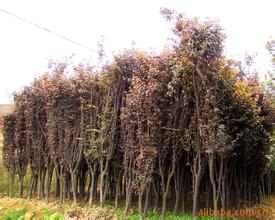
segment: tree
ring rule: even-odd
[[[16,169],[16,147],[14,139],[15,135],[15,130],[16,118],[14,113],[9,113],[3,117],[3,138],[4,136],[3,143],[3,163],[7,170],[9,174],[9,196],[12,197],[13,195],[14,181]]]

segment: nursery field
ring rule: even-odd
[[[110,205],[106,205],[104,208],[100,208],[98,204],[96,204],[88,210],[86,204],[82,203],[77,206],[73,206],[72,201],[66,201],[61,207],[57,200],[52,200],[47,203],[43,200],[34,199],[28,200],[25,198],[10,198],[7,196],[9,187],[8,174],[3,165],[2,157],[3,137],[1,130],[0,132],[0,220],[13,220],[24,219],[28,220],[32,219],[37,220],[50,220],[85,219],[94,219],[101,220],[106,219],[111,220],[122,219],[123,211],[119,209],[115,209]],[[167,213],[167,219],[173,219],[190,220],[193,218],[189,215],[184,215],[178,216]],[[147,217],[148,219],[155,220],[159,219],[159,214],[153,213]],[[132,220],[139,219],[139,215],[133,213],[128,216],[128,219]],[[25,185],[29,185],[28,184],[30,180],[30,175],[31,174],[27,173],[25,181]],[[18,178],[16,178],[15,185],[15,189],[19,188]],[[19,196],[17,190],[15,190],[15,196]],[[28,189],[24,189],[25,192]]]
[[[274,106],[272,77],[267,75],[264,83],[251,67],[251,58],[247,57],[244,62],[227,57],[224,45],[226,33],[217,21],[203,20],[187,17],[182,13],[163,8],[160,12],[166,21],[172,22],[174,35],[171,47],[164,47],[162,52],[158,54],[133,48],[114,55],[113,60],[104,62],[103,52],[99,51],[100,66],[88,63],[75,64],[68,59],[49,62],[48,71],[14,94],[14,106],[0,105],[0,114],[5,113],[0,119],[0,194],[0,220],[71,219],[99,219],[159,220],[194,219],[198,220],[215,219],[275,219],[275,191]]]
[[[106,219],[110,220],[123,219],[123,210],[118,208],[116,209],[111,206],[113,205],[106,205],[102,208],[99,207],[99,204],[95,204],[92,208],[88,209],[86,203],[81,203],[76,206],[73,205],[71,201],[66,201],[61,207],[58,201],[52,199],[47,203],[43,200],[34,199],[28,200],[25,198],[10,198],[7,196],[9,187],[7,170],[6,172],[2,162],[2,158],[3,136],[1,131],[0,133],[0,220],[14,220],[21,219],[46,220],[85,219],[94,219],[101,220]],[[267,199],[257,206],[252,209],[256,210],[261,209],[270,210],[271,215],[263,218],[268,220],[275,218],[275,196]],[[193,219],[191,215],[174,215],[167,212],[166,219],[174,220],[189,220]],[[152,220],[158,220],[160,217],[158,213],[149,213],[147,219]],[[138,214],[133,213],[133,210],[130,210],[130,214],[127,219],[134,220],[140,219]],[[30,174],[28,173],[25,180],[27,186],[30,179]],[[198,220],[212,219],[212,217],[199,217]],[[19,188],[18,179],[15,182],[15,187]],[[242,218],[227,218],[230,219],[244,219]],[[15,193],[16,197],[18,194],[16,191]]]

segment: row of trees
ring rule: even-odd
[[[174,32],[177,36],[173,49],[166,50],[159,55],[155,55],[131,50],[115,57],[113,62],[105,66],[97,73],[93,73],[89,67],[81,65],[74,68],[74,75],[66,76],[66,63],[58,63],[52,68],[50,73],[45,74],[15,96],[15,104],[14,111],[4,117],[4,133],[3,161],[10,175],[10,195],[11,197],[15,174],[19,175],[20,183],[19,195],[23,196],[23,180],[29,165],[31,172],[31,179],[28,192],[29,199],[35,194],[40,198],[48,201],[51,196],[58,197],[61,203],[67,198],[75,201],[86,200],[90,208],[96,199],[102,207],[106,201],[117,207],[120,203],[125,205],[126,216],[131,205],[136,202],[141,219],[145,217],[148,209],[161,210],[162,220],[167,208],[176,212],[192,210],[195,217],[199,207],[228,208],[238,208],[251,205],[261,201],[265,196],[272,193],[270,162],[270,136],[272,121],[270,117],[270,103],[256,76],[246,73],[238,63],[223,57],[223,35],[219,26],[214,22],[202,22],[197,19],[186,19],[179,13],[174,19],[175,25]],[[174,16],[169,10],[162,10],[168,20]]]

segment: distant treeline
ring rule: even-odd
[[[29,199],[35,195],[48,201],[50,196],[54,196],[62,202],[66,199],[73,199],[74,203],[85,200],[90,208],[96,199],[102,207],[106,201],[115,205],[124,204],[126,216],[131,206],[137,207],[141,218],[145,217],[148,209],[156,211],[160,210],[163,218],[166,211],[183,212],[192,211],[195,216],[199,207],[225,208],[237,208],[250,206],[261,201],[265,196],[272,194],[270,137],[272,128],[271,107],[268,97],[255,75],[247,72],[245,67],[234,61],[223,58],[223,44],[224,36],[216,22],[202,22],[197,19],[185,19],[180,13],[174,17],[176,39],[172,49],[167,49],[159,55],[130,50],[114,57],[114,62],[105,65],[100,71],[93,72],[89,66],[81,65],[74,68],[74,74],[69,76],[65,74],[67,66],[66,62],[56,64],[45,74],[15,96],[14,111],[4,116],[4,134],[3,160],[10,177],[10,196],[12,196],[15,175],[19,175],[20,183],[19,197],[23,196],[23,180],[29,165],[31,172],[31,179],[28,192]],[[171,11],[162,10],[168,20],[172,18]],[[53,185],[54,175],[56,180]]]

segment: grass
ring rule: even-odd
[[[72,207],[71,204],[66,203],[60,208],[57,201],[52,201],[47,204],[44,201],[36,199],[33,199],[29,201],[23,199],[3,197],[0,201],[1,205],[5,208],[0,212],[0,220],[16,220],[21,218],[19,217],[27,215],[30,216],[34,215],[34,219],[47,219],[51,220],[56,219],[56,220],[71,219],[67,216],[73,217],[76,219],[84,219],[91,216],[93,217],[89,219],[94,219],[95,216],[99,219],[123,219],[124,215],[122,209],[116,209],[109,205],[107,205],[102,209],[95,205],[92,209],[86,209],[85,206]],[[174,215],[171,213],[166,213],[166,219],[171,220],[190,220],[193,218],[189,215]],[[146,219],[151,220],[156,220],[160,219],[159,213],[149,212]],[[127,219],[132,220],[138,220],[139,216],[135,213],[131,213]],[[212,219],[210,218],[198,218],[201,220]]]
[[[168,213],[166,213],[165,218],[165,219],[170,220],[190,220],[193,218],[189,215],[176,215]],[[148,217],[147,215],[146,219],[151,220],[159,220],[160,218],[160,214],[158,213],[148,213]],[[129,215],[127,219],[130,220],[140,220],[139,215],[135,214],[131,215]],[[119,219],[123,219],[124,215],[123,213],[118,210],[115,212]]]
[[[34,212],[27,212],[23,209],[21,210],[14,210],[7,213],[4,216],[0,217],[0,220],[19,220],[30,219],[34,219],[39,220],[37,219],[46,220],[65,220],[65,219],[61,214],[57,213],[55,213],[49,210],[45,210],[41,215],[36,215],[36,213]]]
[[[194,218],[190,215],[186,214],[179,215],[176,215],[172,213],[167,212],[165,216],[165,220],[191,220]],[[146,220],[159,220],[160,218],[160,213],[157,213],[149,212],[146,218]],[[128,216],[127,220],[140,220],[139,215],[135,214]],[[113,212],[115,212],[119,219],[123,219],[124,215],[122,211],[120,210],[116,210]],[[212,220],[213,218],[212,216],[206,217],[208,216],[201,216],[196,219],[198,220]],[[225,217],[224,220],[228,219],[230,219]],[[217,219],[221,219],[223,218],[219,218]]]
[[[6,220],[31,219],[33,219],[29,217],[34,216],[33,220],[48,220],[46,219],[53,220],[65,220],[65,218],[62,213],[66,213],[65,212],[69,207],[69,206],[65,204],[64,206],[60,208],[57,201],[53,201],[48,203],[45,203],[44,201],[36,199],[29,200],[17,198],[10,198],[6,196],[1,198],[0,199],[0,206],[4,207],[0,211],[0,220]]]
[[[11,211],[6,214],[2,217],[0,219],[3,220],[15,220],[24,219],[25,214],[25,210],[18,210],[20,211],[13,210],[15,211]]]

